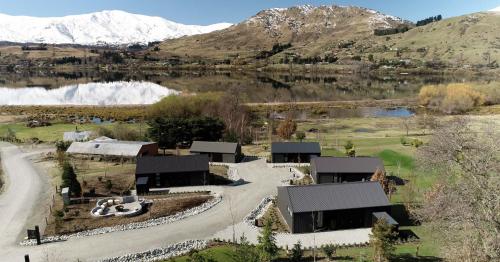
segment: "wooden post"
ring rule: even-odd
[[[39,226],[35,226],[35,231],[37,243],[37,245],[41,245],[41,241],[40,234]]]
[[[26,262],[30,262],[30,259],[28,254],[27,253],[24,257],[24,261]]]

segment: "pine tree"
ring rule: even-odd
[[[245,236],[243,234],[240,239],[240,244],[236,247],[236,251],[234,256],[233,259],[234,262],[259,262],[260,260],[259,254],[256,248],[250,244]]]
[[[73,168],[69,162],[65,162],[63,166],[62,181],[62,187],[69,187],[69,189],[70,193],[74,196],[80,196],[81,194],[81,186],[78,180],[77,181],[77,176]]]
[[[298,241],[294,246],[289,256],[290,260],[294,262],[298,262],[302,261],[303,256],[303,252],[302,247],[300,241]]]
[[[261,261],[265,261],[269,262],[276,258],[279,250],[276,243],[275,233],[272,230],[272,223],[273,223],[271,219],[267,219],[269,220],[266,220],[265,225],[262,231],[260,236],[258,236],[258,243],[257,247],[259,251],[261,259]]]
[[[395,249],[394,244],[397,233],[393,231],[393,227],[386,222],[383,218],[376,223],[372,229],[372,233],[370,236],[370,243],[373,249],[373,262],[388,262],[392,255]]]

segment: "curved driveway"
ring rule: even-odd
[[[49,260],[54,261],[92,261],[107,257],[119,256],[124,254],[144,251],[149,249],[156,248],[190,239],[208,239],[218,232],[225,229],[233,223],[241,222],[246,215],[258,205],[263,198],[276,193],[276,186],[280,185],[280,181],[289,177],[288,169],[267,167],[264,159],[237,165],[239,176],[249,183],[234,187],[220,187],[223,193],[223,201],[206,212],[173,223],[142,229],[118,232],[88,237],[71,239],[67,241],[42,245],[35,247],[22,247],[17,244],[25,231],[25,226],[28,219],[33,214],[29,211],[43,191],[47,178],[36,171],[28,159],[30,155],[22,152],[16,147],[1,143],[2,161],[5,173],[9,181],[5,192],[0,198],[0,258],[9,257],[13,260],[22,260],[23,254],[29,254],[33,261]]]

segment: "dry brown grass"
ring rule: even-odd
[[[84,48],[65,47],[59,46],[54,47],[49,45],[48,50],[41,51],[37,50],[32,50],[26,51],[21,49],[21,46],[17,46],[4,46],[0,47],[0,51],[2,55],[0,57],[4,59],[12,57],[15,57],[23,59],[40,59],[70,57],[70,56],[81,57],[88,57],[97,56],[97,54],[90,53],[89,51],[85,52]]]
[[[228,173],[227,175],[228,169],[228,167],[224,166],[210,166],[210,172],[211,174],[226,178],[228,178]]]
[[[149,197],[153,202],[150,208],[144,213],[138,216],[132,217],[121,217],[95,218],[91,216],[90,212],[93,207],[95,207],[96,201],[92,201],[86,204],[76,204],[67,206],[65,210],[62,204],[62,199],[58,196],[52,211],[53,216],[49,218],[49,222],[44,233],[46,235],[67,234],[99,228],[145,221],[151,219],[169,216],[200,205],[214,198],[207,193],[189,193],[187,194],[173,194],[165,196]],[[61,218],[57,218],[55,214],[63,210],[65,215]]]
[[[131,163],[121,163],[101,161],[78,159],[73,158],[72,162],[76,168],[76,172],[84,194],[91,196],[106,196],[121,195],[127,193],[129,190],[134,188],[135,178],[135,164]],[[89,194],[93,189],[96,194]]]

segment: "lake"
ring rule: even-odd
[[[180,92],[188,93],[211,92],[234,92],[246,102],[298,102],[321,101],[347,101],[365,99],[390,99],[415,98],[423,85],[430,84],[444,84],[454,82],[486,82],[492,80],[488,78],[437,75],[425,76],[399,75],[378,76],[368,75],[335,75],[305,74],[301,75],[281,73],[195,71],[137,72],[108,72],[90,71],[86,72],[46,73],[1,74],[0,78],[0,86],[20,89],[1,89],[0,105],[16,105],[37,104],[41,105],[54,104],[104,105],[145,104],[154,103],[163,96]],[[387,114],[400,114],[396,111]]]

